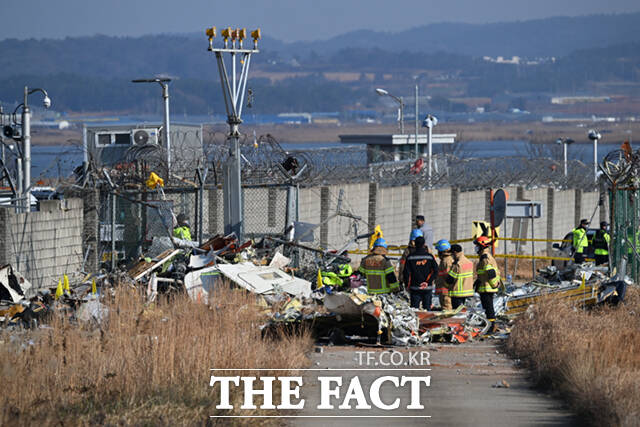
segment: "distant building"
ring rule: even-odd
[[[566,96],[562,97],[551,97],[551,104],[557,104],[561,105],[581,103],[594,103],[611,102],[611,98],[607,96]]]
[[[415,154],[415,134],[411,135],[403,134],[353,134],[349,135],[339,135],[341,142],[347,144],[367,144],[367,163],[374,163],[392,160],[396,161],[414,158]],[[432,144],[453,144],[455,141],[456,134],[432,134]],[[428,143],[426,134],[418,134],[418,152],[423,157],[428,156]]]

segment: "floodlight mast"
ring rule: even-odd
[[[243,48],[243,43],[247,36],[246,30],[226,28],[220,32],[225,47],[219,48],[213,46],[213,40],[216,36],[216,27],[212,27],[205,30],[209,41],[208,51],[215,53],[230,131],[228,136],[231,142],[230,153],[230,161],[226,164],[224,174],[224,212],[225,234],[235,233],[241,240],[243,236],[244,230],[242,185],[241,180],[241,157],[239,139],[240,139],[239,126],[242,122],[241,117],[250,63],[252,54],[259,52],[257,45],[261,35],[260,28],[250,33],[253,43],[253,49]],[[223,56],[227,52],[231,58],[231,75],[228,74]],[[241,71],[238,77],[236,67],[237,55],[241,56]]]

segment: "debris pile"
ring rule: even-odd
[[[437,341],[462,343],[485,336],[491,328],[493,337],[505,337],[509,333],[508,322],[545,296],[556,296],[577,304],[587,305],[623,299],[628,279],[608,276],[607,269],[590,264],[572,265],[563,270],[551,266],[540,270],[535,280],[520,286],[506,284],[494,299],[495,312],[502,321],[495,332],[486,317],[477,296],[455,310],[428,311],[411,308],[406,291],[378,294],[368,293],[364,277],[352,269],[345,251],[331,252],[317,250],[319,262],[305,269],[289,267],[294,256],[292,242],[272,237],[258,241],[239,241],[234,233],[226,236],[217,235],[200,244],[174,237],[156,237],[143,257],[134,262],[128,269],[86,277],[71,286],[66,276],[58,283],[58,287],[40,292],[29,300],[25,298],[32,285],[9,265],[0,269],[0,314],[5,324],[32,327],[44,321],[53,312],[79,322],[99,324],[108,320],[109,312],[101,300],[114,285],[129,286],[145,294],[149,302],[171,293],[186,293],[194,302],[215,305],[211,299],[216,287],[230,285],[255,294],[258,304],[264,308],[265,322],[260,327],[264,334],[304,328],[310,329],[319,340],[326,339],[335,344],[367,341],[398,346],[418,346]],[[306,270],[314,270],[317,280],[310,280]],[[307,279],[299,277],[295,274],[307,274]]]

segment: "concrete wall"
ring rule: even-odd
[[[423,214],[434,230],[435,241],[444,238],[452,240],[470,238],[472,229],[472,221],[489,221],[488,191],[470,191],[462,192],[452,188],[425,190],[409,186],[381,188],[374,184],[346,184],[348,185],[324,187],[328,203],[321,203],[321,187],[301,188],[300,199],[300,209],[301,221],[317,223],[333,214],[340,189],[344,190],[345,197],[344,206],[346,210],[368,222],[359,224],[359,232],[364,233],[365,228],[380,224],[388,244],[399,245],[406,244],[415,214]],[[553,189],[543,188],[529,190],[522,188],[508,187],[509,200],[530,200],[542,203],[542,217],[534,220],[534,237],[544,239],[560,239],[575,227],[575,218],[590,217],[598,202],[598,192],[586,193],[574,190],[557,191]],[[330,220],[325,228],[328,248],[338,249],[352,236],[352,221],[342,218]],[[508,218],[501,225],[501,236],[506,237],[515,237],[519,230],[518,220]],[[536,242],[533,249],[537,254],[551,252],[551,243]],[[531,238],[531,219],[522,222],[522,237]],[[530,254],[532,250],[531,243],[521,244],[520,253]],[[510,254],[516,251],[516,243],[509,242],[506,249]],[[468,253],[474,249],[471,242],[461,244]],[[504,251],[504,242],[500,242],[499,253]],[[598,211],[593,221],[600,221]],[[320,233],[316,232],[316,241],[320,240]],[[360,248],[364,248],[365,242],[361,242]]]
[[[473,221],[485,221],[488,201],[487,195],[485,191],[469,191],[465,192],[460,192],[458,196],[457,215],[457,239],[465,239],[471,237],[472,233],[472,225]],[[466,253],[473,253],[473,242],[466,242],[460,244]]]
[[[448,239],[450,235],[451,225],[451,200],[452,192],[450,188],[438,189],[427,191],[421,191],[421,211],[417,214],[423,214],[426,221],[432,226],[434,233],[434,243],[439,240],[444,238]]]
[[[393,245],[403,245],[407,244],[413,220],[411,216],[412,192],[411,186],[380,188],[378,193],[376,224],[380,224],[387,242]]]
[[[17,214],[12,208],[0,207],[0,265],[10,264],[24,275],[32,284],[35,289],[55,286],[62,275],[78,272],[82,269],[83,255],[82,251],[83,235],[83,200],[74,198],[61,201],[40,201],[40,211]]]

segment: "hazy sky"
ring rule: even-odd
[[[260,26],[265,34],[287,41],[321,39],[355,29],[369,29],[396,31],[430,23],[448,21],[480,23],[532,19],[559,15],[570,16],[599,13],[631,12],[640,11],[640,2],[636,0],[432,0],[249,0],[242,1],[192,0],[3,0],[0,9],[0,38],[55,38],[96,34],[117,35],[137,35],[167,32],[201,32],[208,26],[214,25],[219,28],[228,26],[254,28]]]

